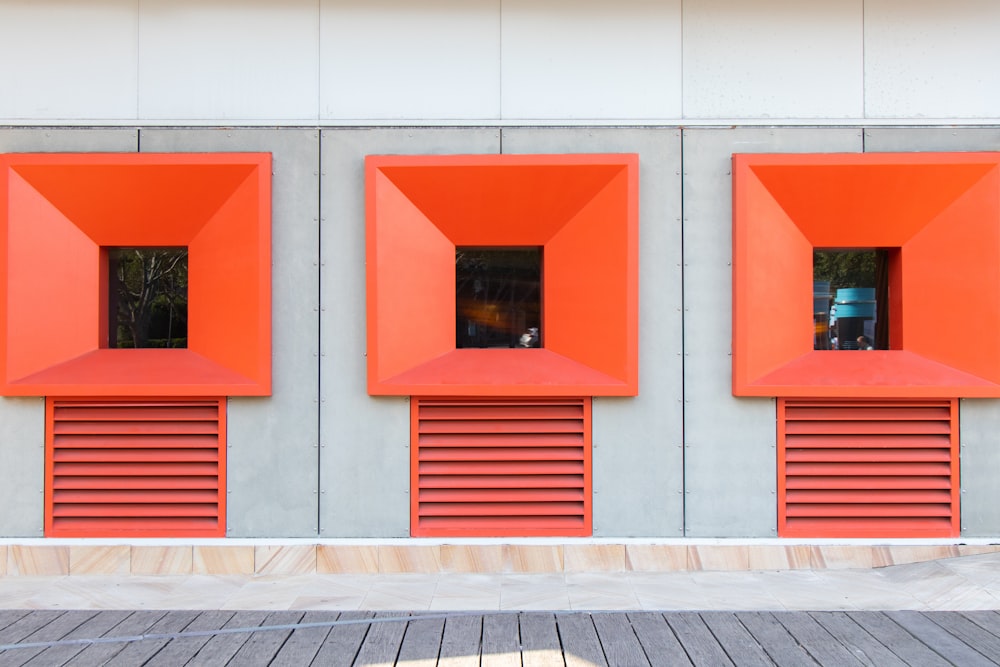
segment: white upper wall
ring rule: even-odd
[[[1000,2],[993,0],[568,0],[69,0],[0,0],[0,123],[229,123],[233,124],[563,122],[630,123],[740,121],[949,121],[994,122],[1000,119],[1000,63]]]

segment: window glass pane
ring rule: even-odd
[[[818,249],[814,251],[814,293],[813,316],[815,336],[814,350],[856,350],[889,349],[888,295],[890,287],[888,279],[888,251],[884,249],[847,251]]]
[[[542,251],[541,247],[508,248],[456,247],[456,348],[480,347],[542,347],[541,314],[541,293]]]
[[[186,248],[165,248],[136,247],[132,248],[108,248],[108,348],[187,348],[187,311],[188,253]]]

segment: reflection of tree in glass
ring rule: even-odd
[[[186,347],[186,326],[188,273],[187,250],[174,248],[125,248],[112,251],[111,261],[116,279],[117,315],[116,347],[146,348],[151,347]]]
[[[814,254],[814,279],[830,281],[832,289],[843,288],[871,287],[875,286],[876,264],[876,251],[826,251],[816,250]]]

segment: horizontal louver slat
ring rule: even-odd
[[[499,459],[506,459],[514,461],[579,461],[583,455],[578,447],[522,447],[512,446],[504,448],[489,447],[471,448],[441,448],[425,447],[421,453],[421,462],[440,461],[493,461]]]
[[[935,489],[923,489],[917,488],[895,489],[871,488],[869,489],[811,489],[805,490],[791,489],[786,492],[786,499],[790,504],[809,503],[925,503],[932,502],[950,504],[951,493],[949,488]]]
[[[779,527],[782,537],[908,537],[951,536],[957,534],[958,498],[955,484],[957,443],[954,400],[786,400],[779,401]]]
[[[46,534],[53,536],[78,537],[130,536],[164,537],[185,536],[223,536],[224,404],[219,399],[108,399],[48,399],[47,447]]]
[[[150,503],[213,503],[217,501],[217,493],[216,489],[177,488],[161,490],[139,489],[111,490],[105,489],[66,489],[54,491],[53,497],[56,504],[71,503],[137,503],[141,504]]]
[[[453,488],[457,489],[491,487],[513,488],[583,488],[585,481],[584,475],[505,475],[501,476],[491,475],[456,475],[438,476],[420,474],[420,489],[437,488]]]
[[[484,535],[499,536],[528,535],[576,536],[589,534],[589,399],[496,399],[414,399],[413,416],[414,457],[413,462],[413,534],[417,536]]]
[[[924,476],[886,475],[884,476],[832,476],[788,477],[785,484],[786,489],[900,489],[951,489],[951,476]]]
[[[859,438],[857,434],[848,435],[828,434],[790,434],[786,434],[786,442],[789,447],[796,448],[829,448],[834,447],[844,449],[871,446],[870,442],[863,438]],[[877,440],[878,447],[884,449],[903,448],[907,449],[930,448],[949,448],[951,440],[951,433],[937,434],[917,434],[909,435],[889,434],[881,433]]]

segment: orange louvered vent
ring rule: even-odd
[[[585,536],[591,534],[590,418],[591,402],[589,398],[553,399],[434,399],[413,399],[411,424],[412,460],[411,528],[414,536]]]
[[[779,534],[784,537],[946,537],[959,535],[958,440],[957,400],[871,400],[816,401],[783,399],[778,403]]]
[[[225,536],[224,460],[225,406],[221,399],[163,400],[49,399],[47,405],[46,535],[60,537],[92,537],[131,536],[146,537]]]

